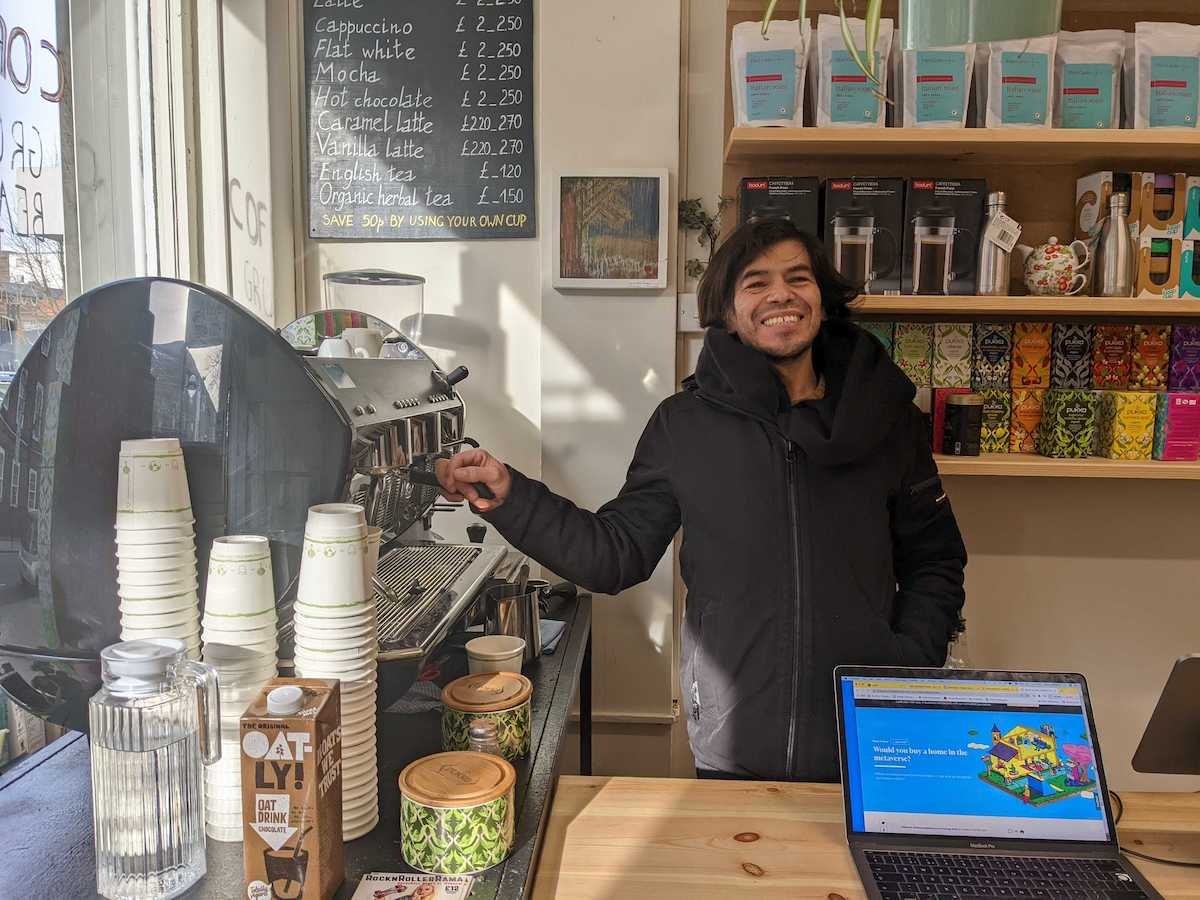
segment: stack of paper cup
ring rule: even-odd
[[[204,660],[217,670],[221,702],[222,759],[205,769],[206,832],[212,839],[223,841],[242,841],[242,827],[239,727],[240,715],[265,682],[276,675],[276,620],[269,540],[263,536],[241,535],[215,539],[210,557],[203,624]]]
[[[199,656],[200,636],[193,516],[181,448],[177,438],[122,441],[119,459],[116,524],[117,578],[121,617],[121,640],[132,640],[150,637],[169,637],[183,640],[191,657]]]
[[[327,504],[311,507],[307,520],[297,599],[294,609],[295,667],[298,676],[341,680],[343,795],[343,839],[352,840],[374,829],[379,820],[376,748],[376,710],[378,637],[374,597],[367,584],[368,538],[362,507],[350,504]]]

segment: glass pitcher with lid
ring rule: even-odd
[[[210,666],[187,659],[185,643],[176,639],[154,638],[112,644],[101,652],[102,687],[89,701],[91,768],[98,893],[111,900],[154,900],[179,896],[206,873],[202,764],[211,764],[220,757],[220,710],[216,672]]]

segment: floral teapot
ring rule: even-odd
[[[1017,245],[1016,250],[1024,259],[1024,284],[1031,295],[1055,296],[1072,295],[1080,292],[1087,283],[1087,277],[1082,271],[1090,261],[1090,254],[1087,244],[1079,239],[1065,245],[1052,235],[1047,242],[1036,247]]]

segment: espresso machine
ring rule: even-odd
[[[307,510],[312,504],[350,499],[365,503],[385,536],[376,580],[380,626],[380,703],[385,706],[407,690],[423,661],[476,598],[506,554],[503,547],[449,544],[429,539],[430,517],[439,509],[437,489],[429,484],[436,458],[471,442],[465,434],[465,405],[457,387],[466,371],[444,373],[420,348],[381,320],[352,311],[330,309],[293,323],[281,334],[229,299],[206,287],[170,279],[142,278],[108,284],[82,295],[54,318],[23,361],[0,408],[0,687],[28,711],[58,724],[86,731],[88,698],[100,687],[99,651],[119,639],[119,614],[113,538],[118,452],[123,438],[177,437],[183,449],[194,515],[201,598],[212,540],[224,534],[258,533],[270,538],[282,659],[287,655]],[[306,339],[350,325],[381,329],[387,345],[382,359],[320,358]]]

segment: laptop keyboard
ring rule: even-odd
[[[1091,898],[1145,898],[1145,894],[1117,860],[1067,858],[1021,857],[914,852],[865,851],[865,856],[883,900],[979,900],[983,898],[1062,898],[1066,900],[1087,900]]]

